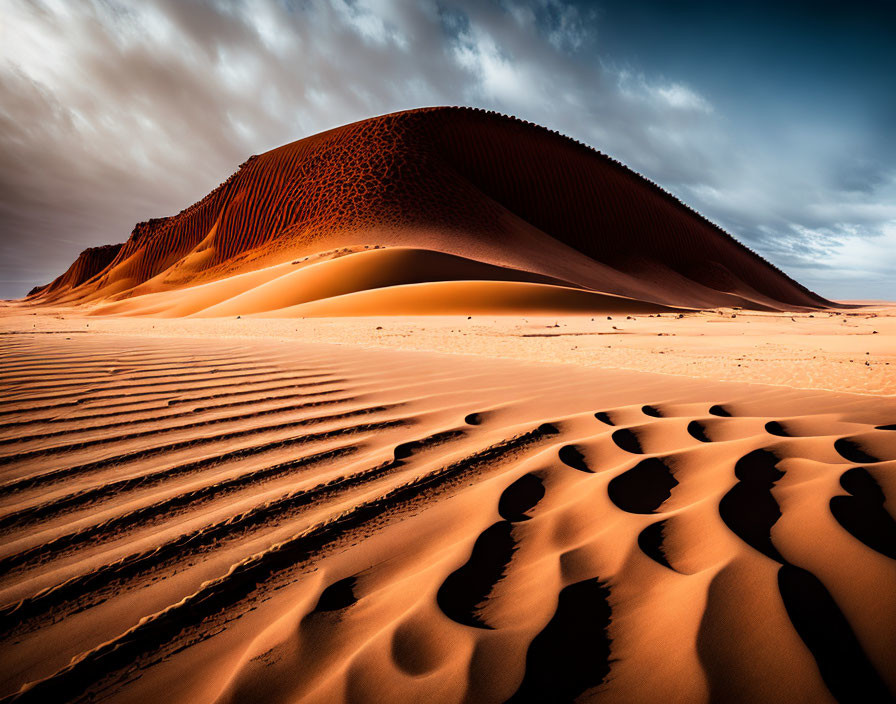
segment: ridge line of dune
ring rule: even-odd
[[[750,247],[736,238],[695,208],[689,205],[640,172],[591,145],[576,139],[561,132],[515,116],[497,111],[469,106],[440,106],[429,108],[421,108],[417,110],[433,110],[456,109],[491,115],[521,124],[537,130],[546,132],[564,139],[589,153],[595,154],[604,159],[625,173],[635,175],[650,185],[653,189],[671,202],[694,215],[703,222],[711,227],[730,241],[756,257],[797,286],[804,292],[814,297],[819,296],[791,277]],[[395,113],[388,113],[384,116],[399,114],[406,111],[399,111]]]

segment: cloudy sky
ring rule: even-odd
[[[16,297],[60,274],[84,247],[125,240],[136,221],[176,213],[221,183],[246,157],[325,129],[378,114],[425,105],[473,105],[497,110],[554,128],[608,153],[667,188],[803,283],[831,298],[896,298],[896,5],[892,2],[717,2],[514,0],[250,0],[229,2],[206,0],[0,0],[0,297]]]

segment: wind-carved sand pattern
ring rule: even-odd
[[[0,625],[3,701],[375,702],[430,701],[656,701],[658,692],[670,701],[891,701],[896,691],[896,401],[753,385],[701,383],[657,375],[268,340],[98,337],[61,334],[7,336],[0,350]]]

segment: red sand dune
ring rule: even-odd
[[[129,301],[107,312],[163,315],[255,313],[307,314],[294,306],[339,295],[343,305],[326,304],[327,314],[363,314],[378,297],[393,310],[433,313],[457,312],[458,304],[418,306],[417,291],[404,288],[362,295],[366,289],[402,287],[434,281],[515,281],[531,285],[427,286],[433,296],[463,293],[464,300],[491,311],[501,310],[504,299],[476,299],[509,290],[527,291],[520,299],[539,309],[601,309],[620,300],[567,291],[581,289],[659,305],[698,308],[725,306],[778,309],[827,306],[831,303],[809,291],[654,184],[601,153],[545,128],[487,111],[446,107],[422,109],[377,117],[334,129],[253,157],[207,197],[177,215],[138,224],[125,244],[86,251],[65,275],[28,296],[35,303],[70,304]],[[350,255],[338,279],[320,280],[319,290],[297,273],[291,282],[304,292],[296,298],[277,266],[308,255],[291,265],[300,268],[335,255]],[[183,295],[140,298],[263,270],[252,280],[261,286],[277,278],[282,298],[265,293],[250,294],[249,280],[202,291],[203,301],[183,307]],[[407,260],[378,259],[387,269],[373,274],[363,251],[373,247],[411,247],[419,252]],[[420,259],[431,277],[422,281],[416,269]],[[243,310],[231,297],[253,304]],[[456,255],[439,263],[436,253]]]
[[[124,245],[119,244],[88,248],[83,250],[67,271],[49,284],[33,288],[27,296],[31,297],[48,298],[64,294],[92,279],[98,274],[106,269],[114,260]]]

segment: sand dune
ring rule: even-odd
[[[267,311],[265,315],[275,317],[395,316],[486,314],[502,315],[582,312],[623,313],[642,313],[679,310],[642,301],[566,287],[509,281],[452,281],[394,286],[328,298],[277,310]]]
[[[15,701],[66,701],[98,696],[118,702],[549,701],[711,701],[889,701],[896,692],[896,532],[891,503],[896,491],[896,401],[744,384],[701,382],[661,375],[292,342],[33,333],[4,335],[0,379],[0,630],[3,640],[0,692]],[[346,296],[391,295],[388,288]]]
[[[677,309],[643,301],[582,290],[563,281],[507,267],[501,267],[431,250],[399,247],[357,251],[343,250],[309,260],[298,260],[214,282],[161,293],[149,294],[99,306],[90,312],[94,315],[134,315],[164,317],[194,316],[215,317],[261,314],[274,317],[417,315],[441,315],[483,313],[509,314],[583,311],[620,313],[672,311]]]
[[[123,245],[117,244],[84,249],[68,270],[49,284],[36,287],[29,292],[28,296],[40,299],[62,297],[89,281],[103,271],[115,260]]]
[[[308,266],[202,311],[203,315],[211,316],[262,313],[367,290],[439,281],[460,280],[517,281],[562,284],[566,283],[526,272],[487,264],[439,252],[407,248],[390,248],[356,253]]]
[[[215,291],[238,290],[249,280],[240,275],[346,248],[359,253],[366,247],[409,248],[455,256],[410,263],[399,255],[368,259],[357,279],[326,282],[336,296],[384,286],[421,283],[425,271],[432,281],[455,279],[548,282],[672,307],[705,308],[724,306],[791,311],[833,305],[791,279],[660,188],[597,151],[541,127],[493,113],[461,108],[430,108],[381,116],[322,133],[251,158],[218,189],[177,215],[139,223],[123,245],[87,251],[60,279],[34,290],[28,300],[37,305],[83,305],[136,299],[219,280],[239,279]],[[271,294],[288,279],[255,293],[242,289],[243,297],[202,303],[201,308],[228,301],[219,311],[239,315],[285,308],[308,302],[304,288],[273,302]],[[169,316],[195,313],[195,304],[183,306],[171,295],[143,312]],[[577,311],[583,296],[567,297]],[[472,269],[474,276],[457,276],[460,268]],[[499,302],[485,302],[482,309],[494,310]],[[561,299],[554,295],[546,305],[550,309]]]

